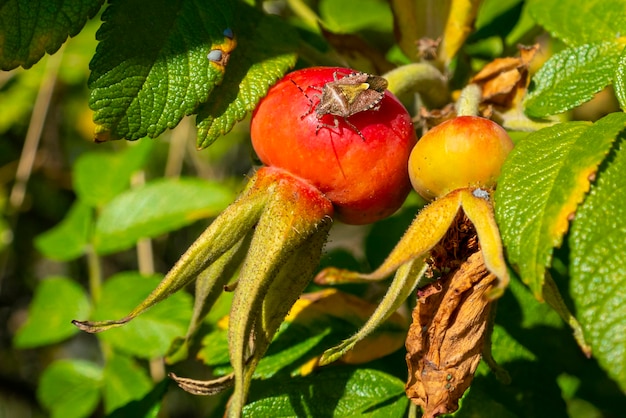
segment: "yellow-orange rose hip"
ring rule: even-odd
[[[493,187],[500,173],[502,164],[513,147],[513,143],[504,129],[495,122],[481,117],[471,116],[461,116],[445,122],[428,131],[418,142],[412,151],[409,160],[409,175],[414,189],[423,197],[428,200],[443,196],[456,189],[470,187]]]

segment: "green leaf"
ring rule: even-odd
[[[568,231],[570,217],[576,213],[577,207],[589,189],[590,180],[611,147],[614,140],[626,125],[626,114],[614,112],[592,125],[584,122],[573,122],[556,125],[533,133],[516,145],[503,167],[496,192],[496,217],[501,230],[503,242],[506,247],[509,262],[518,267],[521,278],[531,289],[537,298],[541,299],[545,270],[551,263],[553,248],[561,245],[563,235]]]
[[[121,194],[104,207],[96,224],[94,243],[98,254],[106,254],[132,247],[140,238],[151,238],[180,228],[200,219],[215,216],[228,206],[234,199],[233,191],[221,184],[193,178],[171,178],[155,180],[144,185]]]
[[[522,2],[522,9],[518,20],[514,27],[512,28],[506,37],[506,45],[512,46],[518,44],[527,38],[524,37],[532,31],[536,26],[534,19],[532,18],[529,10],[530,6],[528,2]]]
[[[172,381],[169,379],[164,379],[156,385],[154,387],[150,392],[141,399],[132,401],[117,409],[107,416],[107,418],[125,418],[129,417],[138,418],[158,418],[162,400],[166,393],[169,386]]]
[[[626,112],[626,49],[625,47],[618,60],[617,68],[615,73],[614,90],[619,103],[622,110]]]
[[[379,0],[322,0],[319,5],[319,11],[322,21],[327,29],[337,33],[352,33],[361,30],[370,30],[382,32],[391,32],[393,27],[393,18],[392,13],[388,4]]]
[[[322,370],[318,373],[302,378],[281,380],[277,379],[266,382],[253,381],[249,403],[244,407],[244,416],[325,416],[348,417],[352,416],[385,417],[403,416],[409,403],[404,393],[404,382],[397,378],[376,370],[341,367]]]
[[[566,49],[551,57],[537,73],[533,78],[530,86],[529,93],[524,102],[525,110],[528,115],[534,117],[544,117],[560,113],[573,108],[591,99],[593,95],[609,84],[615,79],[621,55],[624,49],[624,44],[619,42],[599,42]]]
[[[503,27],[499,30],[508,30],[511,28],[510,24],[519,12],[516,10],[522,7],[521,6],[522,0],[483,0],[475,20],[475,26],[478,31],[498,25],[498,23]],[[503,19],[507,18],[506,22],[510,25],[504,25],[502,21],[498,22],[499,19]]]
[[[13,232],[11,226],[4,218],[0,217],[0,253],[4,252],[13,240]]]
[[[501,403],[495,398],[489,390],[485,390],[479,377],[466,392],[459,403],[459,408],[458,412],[454,414],[454,418],[469,418],[473,417],[490,418],[520,418],[516,411]]]
[[[228,338],[228,333],[226,329],[217,329],[205,335],[202,340],[202,347],[199,351],[197,357],[203,361],[205,365],[212,366],[229,365]],[[220,375],[229,373],[233,369],[228,366],[220,371],[216,374]]]
[[[626,6],[623,0],[533,0],[529,4],[531,14],[536,21],[545,28],[555,37],[572,46],[611,40],[624,35],[624,27],[626,27]]]
[[[113,354],[107,361],[104,371],[104,384],[103,391],[105,410],[107,414],[116,409],[134,400],[138,400],[144,397],[152,388],[152,383],[150,379],[143,368],[139,367],[133,359],[119,354]]]
[[[60,360],[53,363],[43,372],[37,391],[37,396],[42,405],[51,412],[52,418],[78,418],[89,417],[95,411],[100,399],[100,389],[102,384],[103,374],[101,368],[92,362],[73,359],[75,360]]]
[[[78,329],[71,324],[72,319],[79,317],[86,317],[90,310],[90,304],[82,288],[72,280],[61,277],[52,277],[42,281],[37,288],[33,299],[29,307],[29,316],[23,327],[19,329],[14,339],[14,345],[18,348],[31,348],[56,343],[68,338],[77,333]]]
[[[233,192],[221,184],[193,178],[171,178],[154,180],[145,185],[128,191],[119,195],[104,207],[96,224],[94,244],[99,255],[131,248],[140,238],[151,238],[178,229],[199,219],[215,216],[229,205],[234,198]]]
[[[43,57],[45,53],[51,54],[55,53],[68,37],[77,35],[88,20],[96,14],[104,1],[100,0],[8,0],[0,3],[0,66],[1,70],[9,70],[21,65],[25,68],[29,68]]]
[[[212,47],[225,42],[224,30],[232,27],[233,2],[228,0],[205,1],[197,0],[170,1],[166,0],[132,0],[112,3],[102,15],[103,23],[97,35],[100,42],[90,66],[92,71],[89,82],[91,90],[90,106],[95,112],[94,120],[98,126],[95,134],[99,141],[123,138],[134,140],[145,136],[156,137],[166,129],[175,127],[184,116],[193,113],[199,104],[206,101],[214,87],[222,80],[223,70],[206,58]]]
[[[336,339],[326,339],[327,344],[322,345],[322,341],[331,334],[333,330],[330,326],[323,329],[312,329],[297,323],[283,323],[283,325],[275,337],[265,355],[258,364],[254,377],[257,378],[267,378],[271,377],[286,367],[294,375],[299,374],[297,369],[307,360],[311,360],[322,353],[324,348],[328,347],[328,341],[336,341]]]
[[[77,200],[70,209],[68,213],[62,221],[53,228],[37,236],[35,243],[36,248],[46,257],[58,261],[70,261],[83,255],[88,244],[93,220],[92,208]]]
[[[623,391],[626,391],[626,319],[624,308],[626,304],[626,269],[623,256],[626,252],[626,186],[624,175],[626,168],[626,144],[623,134],[600,172],[596,183],[578,212],[573,223],[569,243],[571,250],[570,266],[572,295],[578,316],[586,336],[592,347],[594,356],[611,377],[617,381]]]
[[[10,103],[10,106],[5,105],[0,113],[0,132],[4,133],[13,127],[18,126],[22,129],[29,119],[33,109],[33,104],[36,99],[38,90],[41,85],[46,69],[46,65],[40,65],[32,68],[28,71],[16,71],[12,78],[10,83],[6,83],[0,90],[0,103]]]
[[[196,123],[198,128],[197,147],[202,148],[208,147],[220,136],[230,131],[236,122],[243,120],[256,106],[259,101],[267,92],[270,87],[295,65],[298,35],[293,28],[274,16],[265,15],[248,5],[240,4],[232,27],[237,40],[237,47],[232,54],[222,83],[213,90],[209,101],[200,107]]]
[[[98,337],[122,351],[139,357],[150,359],[165,355],[173,339],[184,334],[191,316],[191,296],[183,292],[179,292],[156,305],[124,326],[98,334]],[[93,315],[93,319],[100,320],[122,318],[143,301],[148,294],[159,284],[161,279],[158,275],[145,277],[136,272],[125,272],[116,275],[108,279],[103,285],[101,299]]]
[[[87,205],[98,208],[102,207],[123,191],[129,188],[132,174],[142,168],[149,156],[152,146],[151,141],[142,141],[141,143],[131,144],[122,152],[112,153],[95,152],[82,154],[77,160],[74,166],[73,176],[73,187],[80,199]]]

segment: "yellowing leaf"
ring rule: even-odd
[[[594,356],[612,379],[618,383],[622,391],[626,391],[626,317],[625,312],[626,290],[626,266],[623,259],[626,249],[626,185],[624,174],[626,170],[626,148],[623,133],[611,153],[603,170],[598,173],[598,179],[576,215],[569,238],[570,254],[571,291],[577,315],[583,328],[586,339],[591,345]]]
[[[570,122],[543,129],[532,134],[514,148],[503,167],[495,195],[496,203],[496,215],[510,264],[517,266],[522,279],[531,289],[537,298],[543,300],[542,296],[545,270],[551,263],[553,248],[561,245],[563,236],[589,188],[598,165],[602,162],[616,137],[626,127],[626,114],[616,113],[609,115],[592,125],[584,122]]]

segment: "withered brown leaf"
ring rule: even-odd
[[[497,278],[485,268],[481,252],[477,250],[457,268],[419,291],[418,303],[413,312],[413,321],[406,340],[408,373],[409,377],[406,386],[406,393],[409,398],[423,409],[423,417],[428,418],[458,410],[458,401],[469,386],[480,360],[490,327],[489,321],[493,303],[485,296],[493,286]]]
[[[482,101],[484,105],[495,105],[506,109],[511,108],[518,104],[525,93],[528,83],[529,78],[528,69],[530,63],[539,49],[539,45],[534,45],[529,47],[519,46],[520,53],[520,57],[512,57],[498,58],[488,64],[477,74],[472,78],[471,82],[481,85],[482,91]]]

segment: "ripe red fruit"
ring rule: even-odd
[[[326,114],[318,119],[315,110],[320,100],[320,90],[325,84],[355,72],[351,69],[330,67],[314,67],[293,72],[287,75],[273,87],[259,104],[252,116],[251,129],[252,144],[260,160],[266,165],[281,168],[307,181],[321,191],[333,203],[337,219],[350,224],[363,224],[373,222],[390,215],[400,207],[410,190],[407,166],[409,156],[416,139],[410,116],[404,107],[389,91],[385,91],[382,100],[372,109],[358,112],[348,117],[348,124],[342,117]]]
[[[504,129],[495,122],[481,117],[471,116],[462,116],[447,121],[431,129],[418,141],[411,154],[409,162],[409,175],[414,189],[423,197],[428,200],[443,196],[457,188],[478,187],[490,188],[494,186],[500,173],[502,164],[513,147],[513,143]]]

